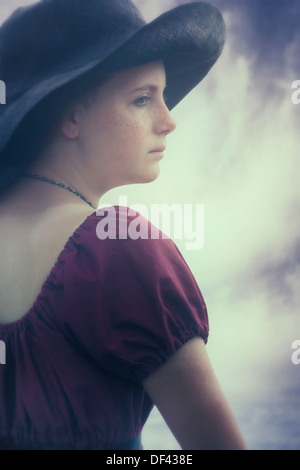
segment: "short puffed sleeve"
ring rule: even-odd
[[[140,214],[130,215],[128,208],[112,206],[115,212],[112,216],[112,207],[108,212],[102,211],[100,216],[95,214],[90,216],[83,230],[79,231],[72,240],[72,247],[64,263],[64,324],[77,347],[99,367],[112,374],[119,375],[126,379],[142,381],[153,372],[184,344],[191,338],[199,336],[207,343],[208,331],[208,320],[205,302],[195,279],[179,250],[173,241],[165,236]],[[143,227],[140,231],[140,237],[136,235],[138,225]]]

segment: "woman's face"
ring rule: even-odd
[[[79,144],[85,160],[91,170],[91,175],[101,184],[101,188],[107,190],[117,186],[133,183],[143,183],[155,180],[159,173],[159,162],[163,157],[163,152],[166,146],[166,136],[176,128],[175,124],[164,101],[164,91],[166,84],[166,78],[163,62],[159,61],[117,72],[99,88],[95,95],[95,100],[88,107],[82,108],[79,114]]]

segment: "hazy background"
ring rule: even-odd
[[[292,103],[292,82],[300,79],[300,0],[211,0],[223,13],[227,27],[227,42],[222,56],[209,75],[172,113],[177,123],[177,131],[168,137],[168,148],[160,165],[162,174],[154,183],[119,188],[107,194],[100,202],[117,204],[120,196],[127,196],[129,205],[136,203],[154,203],[205,204],[205,246],[199,251],[185,251],[185,240],[175,240],[188,263],[202,291],[208,307],[211,331],[207,348],[218,377],[250,447],[257,449],[300,449],[300,367],[291,363],[291,343],[300,337],[300,231],[298,214],[300,205],[298,136],[300,106]],[[143,441],[145,449],[177,449],[178,445],[155,408],[145,428]],[[187,2],[180,0],[135,0],[148,22],[166,10]],[[0,23],[16,7],[33,2],[17,0],[0,0]]]

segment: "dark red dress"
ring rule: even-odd
[[[115,219],[111,210],[100,216],[95,212],[82,223],[68,240],[44,284],[32,308],[19,321],[0,325],[0,340],[4,341],[6,349],[6,364],[0,364],[0,448],[57,449],[118,449],[140,433],[153,406],[141,382],[192,337],[201,336],[206,343],[208,334],[208,321],[205,303],[194,277],[173,241],[168,238],[150,239],[152,224],[138,214],[128,216],[128,208],[114,206]],[[133,234],[142,219],[148,230],[149,238],[124,238],[124,228]],[[107,221],[107,238],[103,240],[103,227]],[[24,282],[30,282],[30,272]],[[113,228],[114,222],[117,228],[115,235]]]

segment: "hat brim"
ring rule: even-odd
[[[222,52],[226,37],[224,21],[218,9],[209,4],[200,2],[182,5],[163,14],[140,29],[115,50],[107,56],[99,55],[99,50],[93,52],[92,48],[87,62],[86,56],[84,65],[75,64],[61,70],[56,70],[52,76],[48,76],[31,86],[20,96],[11,103],[8,102],[0,117],[0,123],[5,121],[5,125],[0,125],[0,152],[2,151],[18,126],[25,116],[45,98],[58,89],[89,72],[98,69],[100,73],[109,73],[158,60],[163,60],[165,65],[167,82],[166,104],[170,110],[174,108],[207,74]]]

